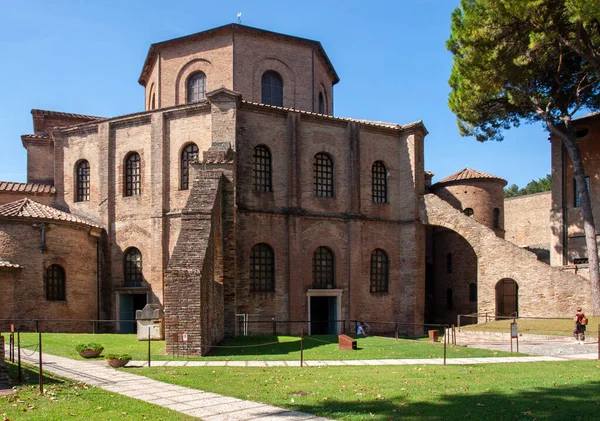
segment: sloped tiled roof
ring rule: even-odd
[[[0,268],[21,268],[23,267],[18,264],[12,263],[7,260],[6,260],[0,256]]]
[[[40,193],[55,194],[55,189],[52,185],[48,184],[32,183],[12,182],[0,181],[0,192],[19,192],[36,193]]]
[[[21,219],[28,218],[52,221],[61,221],[81,224],[99,228],[99,226],[92,223],[73,214],[67,213],[53,207],[41,204],[28,198],[24,198],[17,201],[11,202],[4,205],[0,206],[0,218],[12,218]]]
[[[36,109],[32,109],[30,114],[37,114],[50,116],[61,117],[80,119],[95,120],[104,120],[105,118],[103,117],[86,115],[73,113],[64,112],[47,110]]]
[[[453,174],[449,176],[438,182],[439,183],[445,183],[449,182],[466,180],[475,179],[493,179],[500,180],[506,182],[503,178],[468,168],[466,168]]]
[[[49,140],[50,138],[51,137],[47,134],[25,134],[20,136],[23,139],[32,139]]]

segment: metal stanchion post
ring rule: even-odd
[[[277,336],[276,327],[275,317],[272,317],[272,322],[273,336]]]
[[[444,339],[444,367],[446,364],[447,346],[447,329],[445,326]]]
[[[398,324],[395,324],[395,339],[398,340],[399,338],[399,329]]]
[[[44,394],[43,381],[43,376],[42,345],[42,334],[39,328],[39,321],[36,320],[36,329],[38,332],[38,337],[39,345],[38,349],[39,355],[39,380],[40,394]]]
[[[151,327],[148,327],[148,367],[152,366],[151,365],[151,340],[150,336],[151,332]]]
[[[301,332],[300,349],[300,367],[303,367],[303,332],[303,328],[301,328]]]
[[[22,384],[22,374],[21,359],[20,332],[17,332],[17,347],[18,365],[18,369],[17,380],[18,384]]]

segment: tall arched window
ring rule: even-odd
[[[81,160],[76,167],[76,202],[86,201],[90,201],[90,168],[89,164],[87,160]]]
[[[46,268],[45,274],[45,278],[46,300],[55,301],[64,301],[66,296],[66,278],[64,269],[60,265],[54,264]]]
[[[142,266],[142,254],[136,247],[132,247],[126,250],[124,260],[124,285],[131,287],[137,287],[142,286],[143,279]]]
[[[499,228],[500,226],[500,209],[498,208],[494,208],[493,211],[493,228]]]
[[[255,147],[253,156],[254,160],[254,191],[265,192],[272,192],[272,179],[271,156],[269,149],[265,145],[260,145]]]
[[[313,163],[314,169],[314,190],[316,196],[327,197],[333,197],[334,193],[334,184],[333,161],[330,156],[325,153],[317,153],[314,157]]]
[[[370,279],[370,293],[385,293],[389,292],[389,260],[387,254],[382,249],[375,249],[371,254]]]
[[[265,243],[259,243],[252,248],[250,258],[250,289],[255,292],[274,291],[275,287],[274,276],[274,253],[272,247]]]
[[[198,72],[193,74],[188,78],[187,85],[187,103],[191,103],[200,101],[206,99],[206,75],[202,72]]]
[[[283,82],[279,74],[273,71],[266,71],[262,76],[261,82],[262,92],[262,98],[261,102],[265,104],[283,107]]]
[[[318,102],[318,111],[320,114],[324,114],[326,113],[324,96],[322,92],[319,93]]]
[[[380,161],[376,161],[372,167],[372,201],[375,203],[387,203],[387,171],[386,167],[384,163]]]
[[[180,182],[180,189],[185,190],[189,189],[189,169],[190,163],[198,158],[199,154],[199,150],[196,144],[192,143],[184,148],[181,154]]]
[[[313,288],[320,289],[335,288],[335,265],[333,252],[326,247],[318,247],[313,254]]]
[[[125,196],[136,196],[141,194],[141,160],[139,154],[135,152],[130,152],[132,153],[128,154],[125,160]]]

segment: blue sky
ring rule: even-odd
[[[30,110],[36,108],[110,117],[143,110],[143,89],[137,82],[150,44],[193,33],[237,21],[236,14],[242,11],[242,24],[320,41],[342,80],[334,89],[334,113],[338,116],[394,122],[401,124],[422,120],[430,133],[425,139],[425,168],[435,173],[434,182],[466,167],[500,176],[522,187],[530,181],[550,173],[550,147],[547,133],[540,123],[506,131],[504,141],[479,143],[472,138],[459,137],[454,116],[447,107],[448,83],[453,57],[444,49],[449,33],[451,11],[459,5],[459,0],[343,1],[240,1],[222,0],[218,2],[178,0],[169,1],[145,0],[111,1],[59,0],[47,1],[29,0],[25,2],[4,2],[0,11],[0,54],[3,64],[0,68],[0,143],[0,181],[26,181],[26,154],[19,135],[33,132]]]

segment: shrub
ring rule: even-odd
[[[91,351],[100,351],[104,350],[104,348],[101,344],[93,342],[86,344],[78,344],[76,347],[76,351],[78,352],[90,350]]]
[[[118,354],[110,353],[112,354],[108,354],[103,358],[110,360],[110,359],[119,360],[131,360],[132,358],[133,357],[129,354]]]

